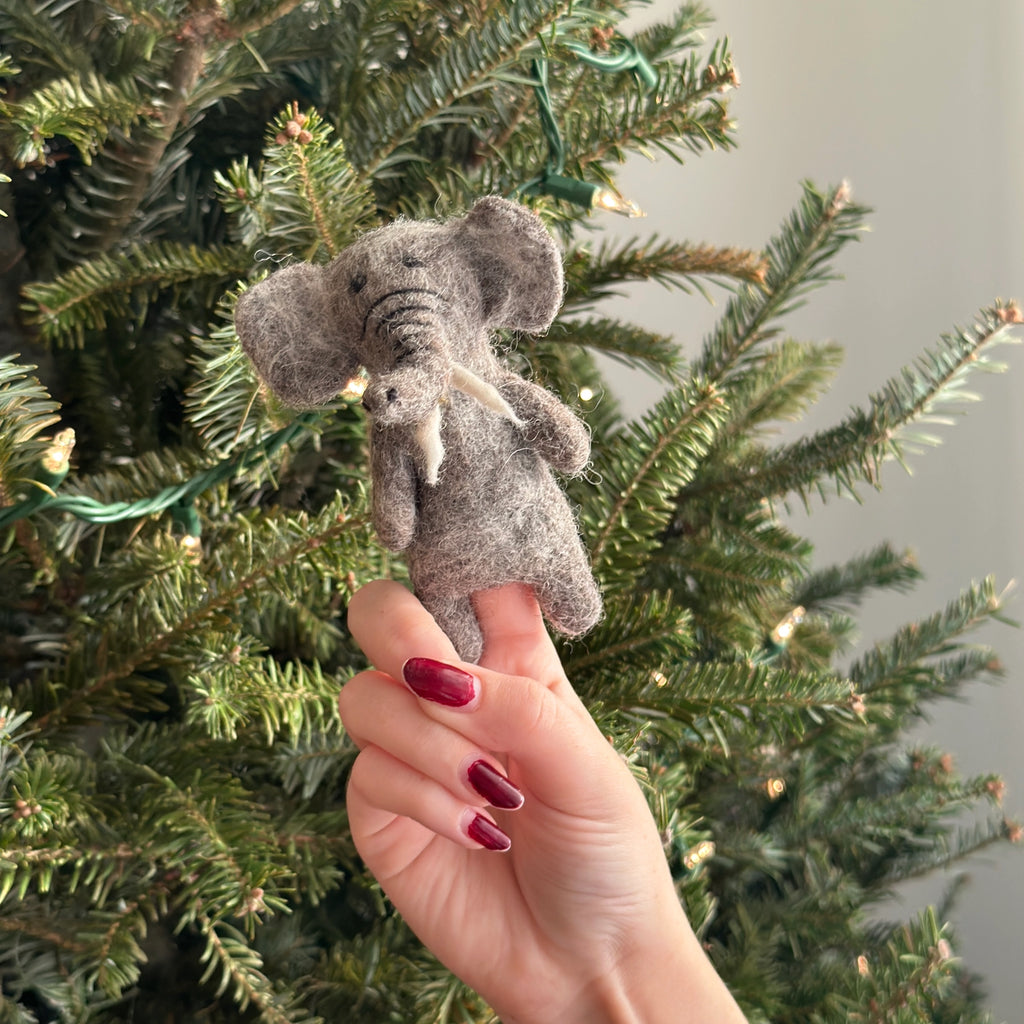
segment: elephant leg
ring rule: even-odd
[[[439,626],[452,642],[462,660],[473,663],[478,661],[482,652],[483,638],[478,621],[469,596],[453,596],[447,595],[435,598],[428,594],[419,594],[420,598],[424,606],[432,615]]]
[[[593,627],[601,618],[603,606],[600,592],[592,574],[586,554],[581,547],[574,547],[558,573],[533,583],[538,602],[545,617],[554,629],[567,636],[579,636]]]

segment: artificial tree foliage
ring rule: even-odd
[[[359,862],[346,829],[344,783],[355,752],[336,716],[337,690],[365,663],[345,628],[346,601],[365,580],[406,575],[370,528],[365,423],[356,390],[301,416],[262,390],[237,345],[232,312],[239,293],[283,263],[328,260],[362,231],[400,216],[458,215],[485,193],[516,197],[537,209],[565,246],[565,305],[549,336],[506,338],[509,364],[554,390],[588,420],[595,444],[590,472],[568,485],[606,602],[606,617],[586,638],[561,645],[567,672],[646,790],[690,921],[752,1022],[985,1021],[982,981],[953,954],[954,896],[908,921],[889,920],[892,886],[1021,835],[1002,812],[999,776],[958,777],[947,754],[911,744],[906,735],[928,706],[1001,669],[971,631],[1004,613],[997,582],[969,582],[946,606],[851,661],[857,608],[879,590],[912,588],[921,572],[909,555],[881,541],[846,564],[825,567],[779,514],[789,500],[820,501],[883,483],[890,463],[918,456],[932,429],[1022,319],[1014,302],[997,300],[943,338],[922,340],[922,356],[832,427],[779,444],[766,428],[799,417],[827,387],[842,350],[787,339],[786,316],[833,276],[870,215],[842,185],[796,187],[795,207],[760,252],[639,232],[634,241],[592,244],[580,228],[601,214],[561,198],[554,180],[613,189],[617,164],[631,152],[687,161],[737,142],[726,103],[738,80],[726,41],[707,43],[711,15],[697,3],[643,32],[622,25],[631,0],[428,3],[421,0],[0,0],[0,302],[0,1022],[487,1022],[494,1015],[412,938]],[[607,316],[599,300],[632,280],[657,280],[693,303],[713,289],[727,297],[718,324],[694,350]],[[666,393],[639,421],[624,419],[597,367],[596,352],[650,371]]]

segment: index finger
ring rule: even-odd
[[[388,580],[378,580],[365,584],[352,598],[348,607],[348,627],[369,661],[380,671],[397,680],[402,680],[402,667],[410,657],[423,657],[449,663],[459,663],[460,659],[452,643],[412,593],[398,583]]]

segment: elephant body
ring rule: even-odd
[[[415,591],[467,661],[476,661],[481,653],[481,636],[471,602],[472,593],[516,581],[531,586],[550,625],[566,635],[580,635],[601,617],[601,601],[573,515],[550,466],[572,475],[583,470],[589,455],[589,435],[581,422],[545,390],[503,369],[493,382],[524,423],[521,427],[463,394],[454,391],[441,416],[441,437],[445,453],[436,484],[428,484],[416,437],[405,427],[374,427],[371,442],[374,520],[378,534],[386,545],[404,552]]]
[[[473,593],[515,581],[531,586],[550,625],[568,635],[582,634],[601,617],[601,600],[573,514],[551,469],[571,475],[580,473],[589,459],[590,439],[585,425],[550,392],[508,370],[492,352],[493,329],[546,330],[560,305],[562,288],[561,256],[536,215],[517,204],[490,196],[478,202],[466,217],[445,223],[400,221],[365,234],[326,266],[296,265],[276,273],[241,296],[235,318],[240,340],[264,381],[285,401],[299,406],[332,400],[361,366],[370,377],[363,401],[371,420],[371,477],[375,526],[382,543],[405,554],[415,592],[468,662],[480,658],[482,639],[472,604]]]

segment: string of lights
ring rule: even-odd
[[[598,208],[632,217],[644,216],[643,211],[634,203],[607,186],[570,177],[565,174],[566,153],[564,143],[554,111],[548,81],[548,64],[546,58],[532,61],[533,90],[537,100],[539,120],[548,146],[548,159],[542,172],[515,190],[522,194],[543,194],[569,202],[588,210]],[[581,62],[604,72],[613,73],[630,70],[645,87],[654,89],[658,82],[658,74],[641,52],[629,40],[619,40],[615,52],[597,53],[580,43],[565,41],[562,45],[573,53]]]
[[[186,536],[200,536],[200,520],[194,504],[196,497],[220,483],[228,481],[268,458],[312,426],[316,418],[314,414],[304,414],[288,425],[232,458],[225,459],[185,481],[165,487],[154,495],[132,501],[104,502],[82,495],[59,495],[56,489],[67,475],[74,442],[74,432],[69,429],[58,432],[44,456],[34,479],[35,490],[23,500],[0,510],[0,529],[39,511],[61,511],[90,522],[104,524],[139,518],[170,511],[174,521],[183,527]]]

